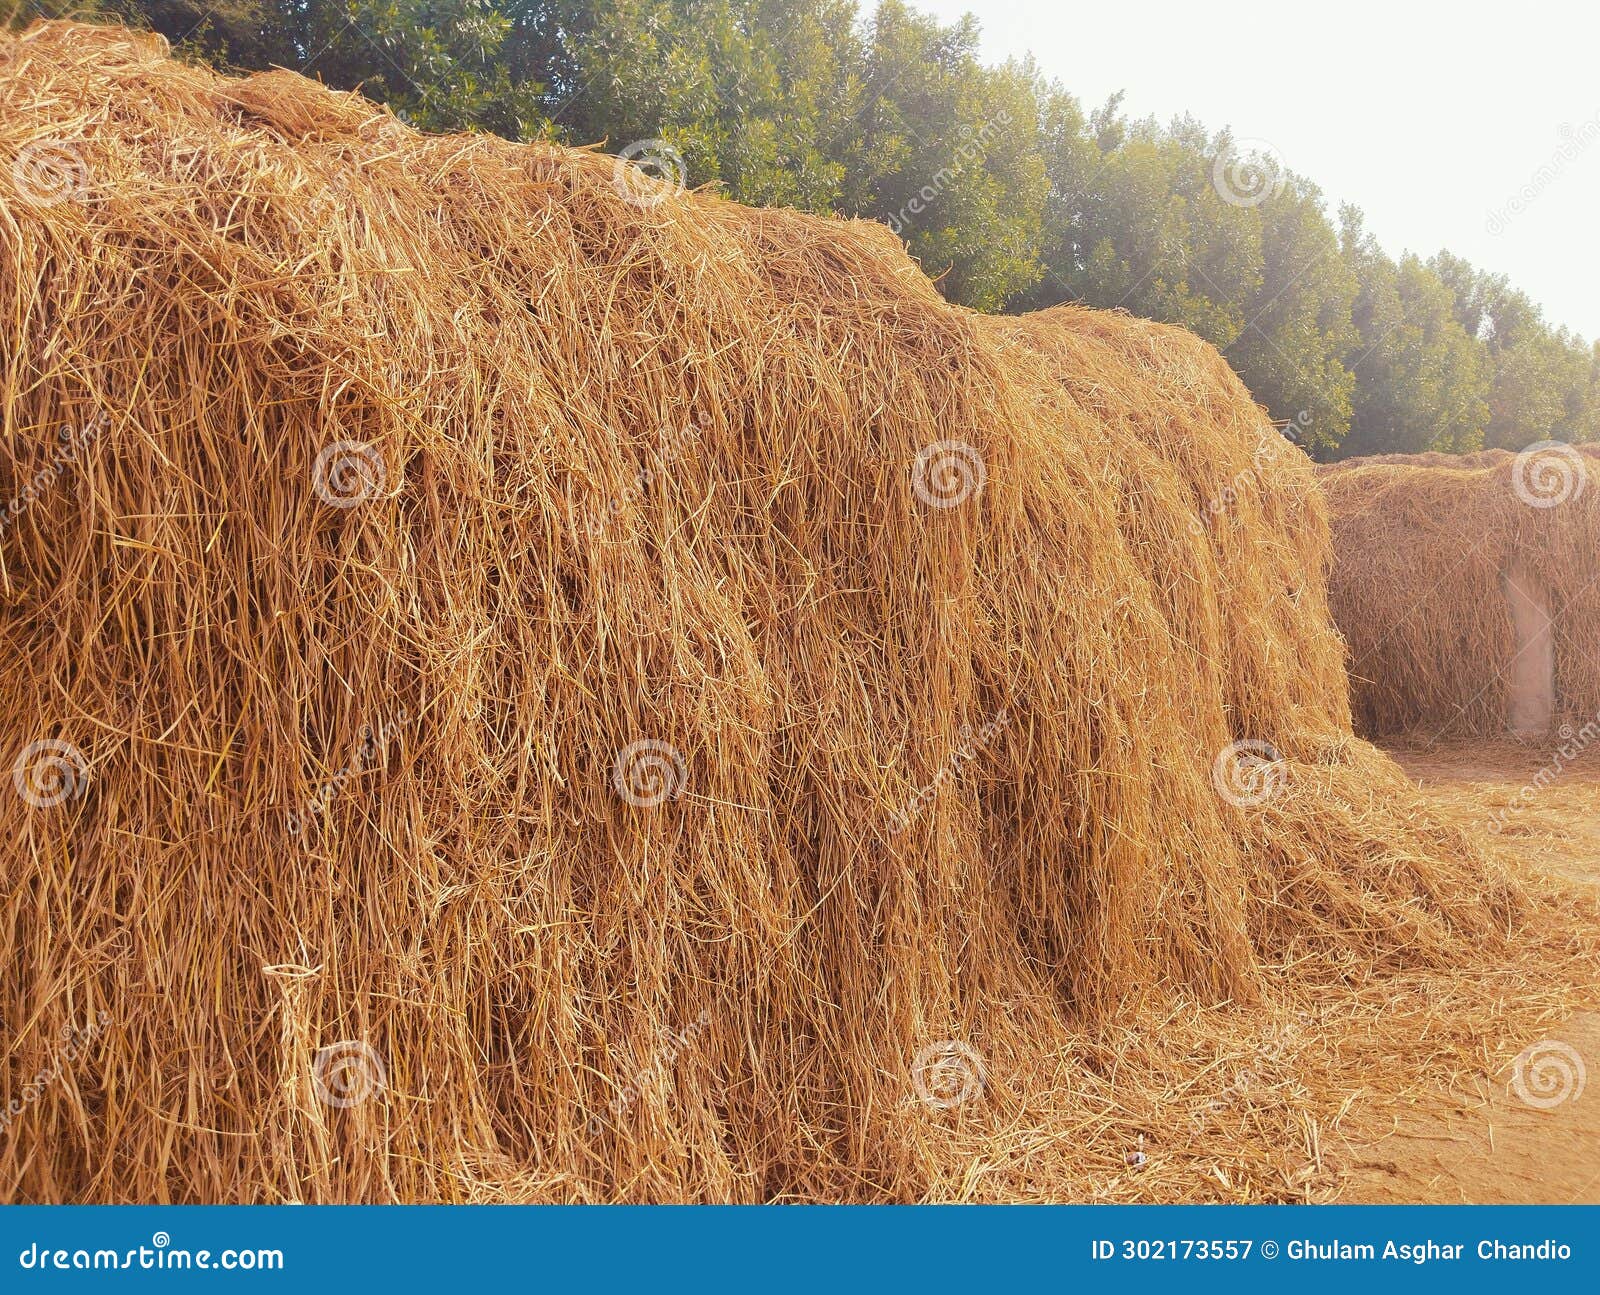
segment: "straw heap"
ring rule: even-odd
[[[1368,736],[1406,732],[1430,739],[1505,732],[1518,645],[1504,582],[1513,579],[1549,611],[1553,643],[1556,722],[1576,732],[1600,716],[1600,564],[1600,447],[1549,444],[1515,455],[1500,449],[1469,455],[1377,456],[1330,465],[1318,473],[1332,516],[1334,562],[1329,591],[1334,618],[1350,646],[1352,699],[1357,729]]]
[[[671,192],[586,151],[414,133],[369,104],[283,72],[232,80],[169,60],[160,42],[118,30],[52,23],[5,44],[0,72],[0,388],[5,496],[28,497],[0,539],[0,740],[17,776],[1,800],[4,1087],[20,1109],[0,1138],[0,1190],[23,1201],[1298,1199],[1330,1187],[1348,1108],[1450,1073],[1552,1009],[1593,965],[1592,919],[1503,874],[1350,728],[1338,638],[1324,608],[1327,523],[1309,464],[1281,446],[1216,352],[1180,330],[1076,310],[998,321],[948,306],[885,229]],[[89,1021],[97,1032],[63,1062],[60,1040]]]

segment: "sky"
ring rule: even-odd
[[[1213,131],[1229,126],[1238,140],[1266,141],[1285,165],[1320,186],[1334,214],[1340,202],[1353,202],[1366,213],[1368,228],[1393,256],[1411,250],[1425,257],[1443,247],[1509,279],[1543,307],[1545,319],[1600,339],[1600,223],[1600,5],[1540,0],[1504,3],[1342,0],[1336,5],[1251,0],[1080,2],[1076,0],[911,0],[914,7],[949,21],[971,12],[982,24],[984,61],[999,62],[1031,52],[1045,77],[1060,81],[1089,110],[1120,88],[1128,114],[1168,121],[1187,112]]]

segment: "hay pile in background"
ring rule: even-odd
[[[1304,459],[1261,450],[1262,413],[1212,350],[1181,331],[1083,311],[995,322],[946,305],[886,229],[620,185],[610,158],[486,137],[419,137],[368,104],[282,72],[234,81],[168,60],[158,43],[117,30],[46,24],[3,46],[0,162],[59,141],[83,167],[73,196],[44,205],[0,186],[0,490],[46,478],[0,543],[0,751],[56,744],[67,786],[24,768],[1,801],[4,1099],[17,1096],[85,1019],[107,1024],[28,1098],[0,1144],[0,1190],[24,1201],[1300,1199],[1332,1184],[1342,1120],[1505,1046],[1595,970],[1592,920],[1501,873],[1350,729],[1337,639],[1323,609],[1326,518]],[[64,471],[47,472],[65,429],[90,428]]]
[[[1504,733],[1517,643],[1502,582],[1516,564],[1518,580],[1530,581],[1552,618],[1557,719],[1576,730],[1600,716],[1600,447],[1549,445],[1517,455],[1498,449],[1471,455],[1376,456],[1327,466],[1318,471],[1331,516],[1334,554],[1328,593],[1335,620],[1349,644],[1352,702],[1357,730],[1369,736],[1409,733],[1428,739]]]

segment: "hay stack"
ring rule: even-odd
[[[1577,731],[1600,716],[1600,477],[1600,447],[1550,446],[1515,455],[1500,449],[1472,455],[1380,456],[1331,465],[1319,472],[1332,517],[1334,565],[1330,577],[1330,605],[1350,648],[1353,706],[1358,730],[1368,735],[1413,733],[1428,739],[1515,731],[1534,738],[1564,727]],[[1552,694],[1549,708],[1528,704],[1538,691]],[[1530,628],[1522,614],[1527,608],[1545,629]]]
[[[785,1200],[1302,1198],[1332,1181],[1335,1134],[1353,1096],[1421,1082],[1553,1007],[1594,938],[1431,816],[1390,762],[1353,736],[1320,578],[1327,528],[1307,463],[1260,453],[1260,412],[1213,351],[1181,331],[1080,311],[1003,324],[946,305],[885,229],[642,189],[601,156],[485,137],[420,137],[364,102],[283,73],[227,81],[123,31],[45,24],[4,46],[0,160],[47,141],[82,166],[70,198],[48,204],[0,187],[2,488],[47,476],[0,546],[0,750],[18,754],[18,794],[2,797],[5,1097],[14,1097],[87,1019],[98,1031],[26,1099],[0,1147],[2,1192],[19,1200]],[[1277,763],[1228,762],[1239,741],[1271,744]],[[1445,998],[1425,1051],[1406,1047]]]

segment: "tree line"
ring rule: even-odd
[[[359,88],[425,130],[482,129],[520,140],[542,136],[619,151],[642,140],[662,140],[681,157],[690,185],[712,185],[741,202],[856,215],[887,221],[951,300],[991,312],[1035,309],[1071,299],[1187,326],[1218,347],[1274,417],[1293,421],[1319,459],[1385,452],[1450,451],[1600,439],[1600,348],[1549,322],[1523,291],[1451,254],[1391,257],[1349,205],[1332,214],[1316,185],[1272,157],[1186,117],[1167,124],[1129,118],[1117,97],[1091,111],[1028,60],[993,67],[980,60],[975,20],[944,24],[897,0],[864,11],[852,0],[89,0],[88,9],[163,32],[181,54],[233,69],[296,68],[338,89]],[[26,0],[36,11],[68,0]]]

